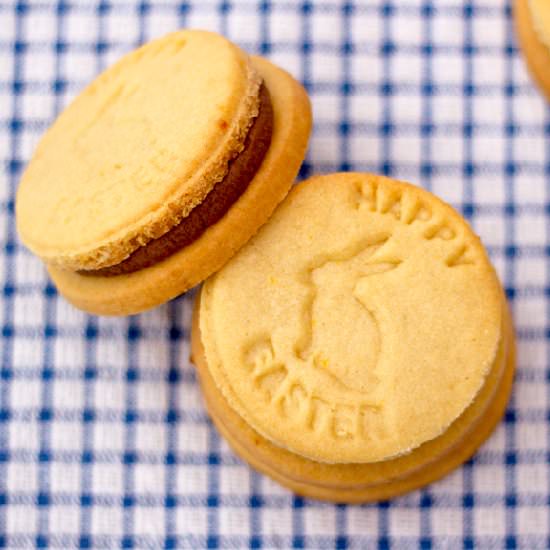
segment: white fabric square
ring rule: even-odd
[[[9,424],[9,446],[10,450],[38,451],[40,445],[38,424],[33,417],[32,421],[26,420],[22,421],[18,419],[16,420],[12,419]]]
[[[485,246],[490,247],[501,247],[505,245],[506,241],[506,222],[502,219],[489,214],[485,215],[480,214],[476,214],[472,222],[473,227],[475,231],[480,237]]]
[[[123,524],[122,520],[123,514],[123,508],[110,506],[101,506],[97,505],[92,508],[91,530],[94,536],[100,536],[104,535],[112,538],[120,536],[123,530]]]
[[[6,534],[11,535],[23,535],[34,534],[36,530],[36,524],[37,508],[29,504],[27,505],[12,505],[7,509],[6,528]]]
[[[52,25],[52,13],[48,10],[31,10],[24,18],[23,32],[26,39],[38,42],[43,42],[54,41],[55,39],[56,30],[55,25]]]
[[[67,336],[61,336],[55,339],[54,346],[55,359],[60,368],[67,368],[72,369],[76,372],[85,364],[86,342],[79,333],[71,331]],[[55,385],[56,387],[55,393],[57,398],[56,405],[63,406],[67,403],[72,403],[76,402],[79,408],[82,404],[81,394],[83,390],[81,380],[74,381],[56,381]],[[61,388],[64,385],[68,386],[71,391],[66,391],[63,387],[63,391],[57,390],[58,384]]]
[[[311,536],[330,536],[336,532],[336,518],[337,512],[335,507],[329,506],[314,507],[316,508],[306,509],[303,514],[304,534]]]
[[[231,39],[240,41],[240,42],[249,44],[249,49],[261,41],[261,36],[260,25],[261,21],[257,10],[252,6],[236,5],[228,24],[228,34]]]
[[[123,469],[121,464],[115,463],[95,462],[90,466],[91,470],[92,490],[93,494],[110,496],[113,495],[122,495],[124,492],[124,482]]]
[[[16,294],[13,303],[13,316],[14,324],[18,326],[20,331],[28,337],[37,336],[38,331],[43,330],[45,304],[41,296],[36,293],[31,293],[27,294]]]
[[[117,454],[122,452],[124,448],[124,435],[125,429],[124,425],[118,422],[101,422],[94,425],[92,445],[93,449],[98,452],[106,452],[108,456],[113,456],[113,453]]]
[[[222,469],[219,473],[218,488],[221,495],[228,496],[241,493],[248,494],[250,489],[250,481],[251,473],[248,467],[244,466],[240,461],[233,466]]]
[[[21,98],[21,111],[23,116],[27,119],[31,120],[35,124],[39,125],[45,129],[53,120],[55,116],[55,98],[49,95],[39,92],[26,94]],[[50,86],[50,82],[44,82],[41,87],[46,87]],[[53,75],[49,74],[46,79],[51,79]],[[6,114],[8,111],[8,107],[6,107]]]
[[[74,81],[77,85],[78,90],[83,89],[86,84],[91,80],[100,72],[100,68],[98,64],[93,50],[90,47],[88,50],[74,49],[70,49],[66,54],[61,57],[60,64],[60,68],[62,75],[70,81]],[[76,89],[73,93],[76,93]]]
[[[155,11],[150,11],[144,19],[144,26],[147,39],[153,39],[161,37],[167,33],[177,31],[181,27],[177,15],[177,6],[174,4],[172,11],[165,10],[157,12]],[[132,38],[138,39],[139,25],[136,25],[135,18],[131,18],[135,28],[130,27],[130,34],[126,37],[126,41],[133,42]]]
[[[135,428],[136,432],[136,446],[145,453],[161,453],[164,451],[166,444],[166,429],[163,422],[150,423],[146,422],[138,422]]]
[[[133,44],[137,42],[139,34],[139,26],[132,12],[125,9],[113,10],[109,17],[105,19],[104,32],[105,40],[110,43]]]
[[[79,495],[82,488],[81,481],[82,474],[80,464],[77,462],[53,461],[50,466],[49,473],[49,487],[52,494],[62,493]]]
[[[150,463],[148,462],[135,464],[133,468],[133,486],[132,491],[138,496],[163,495],[164,491],[166,476],[166,470],[163,460],[156,463]],[[159,455],[163,452],[160,447],[157,451]]]
[[[206,494],[208,487],[208,470],[206,465],[186,464],[185,467],[178,467],[176,470],[176,474],[175,487],[171,488],[179,494],[188,496],[189,497]]]
[[[371,126],[380,124],[383,115],[382,110],[383,100],[377,96],[370,97],[364,94],[353,94],[349,99],[349,105],[350,115],[353,121]],[[377,133],[375,128],[372,137],[375,137]]]
[[[178,435],[177,439],[178,443],[178,447],[181,452],[187,452],[203,454],[207,452],[208,444],[209,426],[205,423],[200,424],[194,423],[184,423],[180,422],[177,427],[177,431]]]
[[[53,449],[64,452],[67,451],[80,451],[82,448],[82,425],[79,419],[75,421],[61,419],[51,424],[51,430],[50,443]],[[62,417],[65,416],[65,412],[62,410],[56,413]]]
[[[316,3],[192,1],[183,5],[159,2],[93,3],[78,0],[65,4],[23,2],[0,5],[0,240],[16,239],[0,260],[0,293],[3,333],[0,387],[0,441],[0,478],[5,480],[4,522],[7,547],[34,547],[39,534],[54,548],[77,547],[89,522],[92,546],[111,548],[131,540],[135,547],[163,547],[169,524],[179,547],[245,547],[256,534],[265,548],[335,547],[338,535],[346,536],[349,548],[418,546],[422,536],[435,548],[462,547],[467,536],[476,547],[504,547],[508,535],[521,548],[547,548],[548,457],[548,246],[548,107],[529,76],[519,52],[506,50],[514,41],[511,18],[500,0],[485,0],[470,6],[456,0],[428,5],[417,2]],[[219,437],[208,420],[193,366],[188,362],[192,293],[130,320],[139,330],[128,340],[129,319],[92,317],[77,310],[61,297],[46,294],[47,277],[43,264],[24,249],[15,233],[13,186],[56,110],[66,105],[101,69],[144,40],[184,27],[221,31],[254,53],[265,40],[268,57],[310,86],[315,125],[307,160],[309,173],[333,171],[346,162],[352,170],[385,171],[427,187],[457,207],[465,206],[511,294],[518,339],[518,370],[508,417],[476,454],[473,462],[431,485],[427,493],[414,492],[385,506],[339,507],[297,498],[273,481],[250,470]]]
[[[350,59],[351,74],[355,83],[363,85],[367,84],[377,89],[384,74],[384,68],[383,61],[377,54],[378,48],[369,49],[365,52],[360,51]],[[360,94],[364,97],[372,100],[379,99],[378,93],[373,94],[372,92],[368,94]]]
[[[159,535],[164,532],[165,526],[165,510],[159,506],[143,506],[137,505],[134,511],[134,530],[137,536],[143,536],[150,537],[153,535]]]
[[[316,125],[326,124],[330,123],[335,125],[339,122],[341,111],[341,107],[342,99],[333,94],[319,94],[321,93],[315,95],[313,106],[312,104],[313,112],[313,117]]]
[[[30,371],[39,372],[43,363],[44,357],[44,342],[35,342],[34,338],[28,338],[22,337],[16,339],[12,344],[12,355],[14,363]],[[15,395],[14,402],[24,408],[26,402],[30,407],[33,403],[36,406],[38,402],[37,395],[39,391],[40,381],[26,378],[20,381],[21,387],[13,387],[11,392]],[[16,384],[16,380],[14,380],[13,384]]]
[[[334,82],[339,83],[344,76],[343,71],[343,62],[338,51],[327,51],[323,48],[322,50],[311,52],[311,62],[310,67],[312,80],[316,83],[322,84],[329,82]]]
[[[214,10],[209,6],[204,6],[194,5],[187,17],[187,27],[190,28],[204,29],[216,32],[222,32],[222,23],[214,7]]]
[[[549,530],[547,516],[548,511],[542,506],[520,506],[517,515],[518,521],[517,525],[518,535],[528,535],[526,536],[539,535],[548,536]]]
[[[543,495],[545,494],[549,476],[548,473],[548,468],[543,464],[522,464],[518,466],[517,479],[517,483],[521,490],[534,495]]]
[[[348,533],[352,536],[364,536],[370,534],[377,533],[379,524],[379,510],[374,507],[356,507],[352,506],[347,511]]]
[[[341,44],[343,37],[343,23],[340,15],[339,10],[330,12],[314,9],[309,20],[311,26],[310,39],[314,44],[333,45],[337,48]]]
[[[473,480],[474,494],[499,495],[505,494],[506,490],[506,479],[505,472],[501,469],[496,469],[490,464],[481,463],[476,465],[476,467],[473,471]]]
[[[77,9],[79,10],[71,10],[65,18],[64,27],[64,32],[65,38],[69,43],[84,44],[94,43],[97,39],[98,29],[98,23],[92,11]]]
[[[408,94],[397,94],[392,100],[392,117],[397,125],[405,124],[414,128],[419,127],[422,121],[424,106],[423,100],[419,96]],[[411,137],[414,137],[418,140],[419,130],[411,132]],[[397,132],[395,137],[399,137],[399,132]],[[397,156],[394,158],[398,159],[401,157]]]
[[[464,527],[463,508],[455,507],[436,506],[431,508],[429,513],[431,521],[431,527],[432,535],[436,537],[441,537],[441,541],[446,541],[448,537],[460,537],[463,535]]]
[[[535,319],[540,323],[544,323],[547,322],[547,311],[546,304],[541,300],[539,296],[526,296],[520,298],[515,308],[515,315],[514,319],[516,323],[517,327],[528,327],[532,326]]]
[[[249,518],[250,512],[248,507],[237,507],[229,505],[220,509],[219,514],[219,525],[220,531],[236,537],[250,537],[250,523]]]
[[[460,10],[461,2],[455,7],[456,11],[452,10],[439,11],[432,21],[432,38],[433,42],[441,47],[458,47],[462,45],[464,38],[464,27],[465,23],[461,16]]]
[[[530,450],[543,451],[546,447],[545,439],[547,432],[547,427],[545,422],[544,415],[536,415],[540,418],[537,420],[532,420],[522,423],[521,428],[516,435],[516,442],[519,447],[523,449]]]
[[[475,509],[473,514],[474,522],[474,528],[477,536],[482,537],[486,536],[489,537],[502,536],[505,531],[506,525],[506,516],[505,509],[501,507],[487,506],[480,506]]]
[[[340,143],[339,139],[330,134],[326,134],[327,135],[312,136],[310,143],[311,154],[320,159],[323,165],[329,165],[333,167],[333,171],[337,169],[337,163],[340,157]]]
[[[5,486],[6,490],[15,494],[20,493],[30,494],[36,491],[38,487],[38,467],[36,464],[18,463],[9,463],[7,470],[7,474],[5,482]]]
[[[399,164],[405,164],[409,163],[418,167],[422,153],[421,149],[422,145],[421,140],[414,136],[404,136],[396,135],[391,142],[391,150],[392,158],[399,158]]]
[[[367,164],[371,166],[371,171],[374,171],[374,167],[378,165],[380,161],[380,144],[378,138],[373,137],[360,134],[352,137],[350,141],[349,157],[351,162],[362,167],[362,169],[367,170],[368,169],[363,167]]]
[[[419,507],[411,508],[391,507],[389,513],[389,525],[391,532],[399,532],[401,537],[417,537],[420,533],[420,519],[421,513]]]
[[[283,44],[286,46],[295,44],[301,41],[302,22],[298,10],[294,9],[289,10],[286,6],[282,6],[278,3],[273,3],[271,7],[271,12],[268,19],[270,37],[273,42]]]
[[[68,505],[66,506],[61,506],[56,504],[50,507],[49,512],[49,525],[51,530],[56,533],[63,533],[69,535],[78,535],[80,532],[80,512],[77,507]]]
[[[207,532],[208,518],[207,509],[204,507],[185,505],[183,506],[179,506],[176,511],[176,524],[179,533],[187,534],[191,533],[196,536],[204,536]]]
[[[431,66],[434,75],[442,75],[437,80],[438,84],[451,87],[463,85],[465,73],[465,61],[459,51],[451,50],[450,51],[438,52],[435,54],[431,60]],[[461,90],[457,90],[456,95],[461,95]]]
[[[33,379],[29,380],[28,376],[22,377],[17,376],[17,373],[11,384],[10,399],[12,403],[16,403],[21,409],[26,411],[38,409],[41,401],[42,385],[39,380]],[[26,349],[32,348],[34,346],[25,345],[20,347]],[[29,364],[25,369],[28,369],[33,365]]]

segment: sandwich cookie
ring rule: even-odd
[[[550,100],[550,2],[546,0],[516,0],[514,16],[519,43],[527,63],[528,69],[548,100]]]
[[[504,412],[514,372],[514,333],[502,289],[482,245],[462,217],[449,206],[422,189],[382,177],[351,173],[315,177],[297,186],[257,235],[219,272],[206,281],[197,300],[193,321],[192,352],[212,419],[238,454],[258,469],[301,495],[341,502],[360,502],[389,498],[435,480],[467,459],[489,435]]]
[[[93,313],[115,315],[135,313],[156,306],[185,291],[215,272],[256,232],[287,193],[304,158],[311,127],[310,103],[304,90],[288,73],[259,57],[249,57],[235,45],[217,34],[201,31],[177,31],[131,52],[103,73],[74,100],[42,138],[22,178],[16,200],[17,229],[24,243],[45,262],[58,290],[76,306]]]

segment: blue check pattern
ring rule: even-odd
[[[0,0],[0,428],[0,548],[300,548],[321,549],[504,548],[547,549],[550,539],[550,111],[528,78],[515,42],[510,3],[504,0],[232,1],[155,2],[62,0],[58,2]],[[296,497],[242,464],[215,432],[206,415],[188,353],[192,292],[146,314],[120,319],[90,317],[72,308],[56,293],[41,264],[17,240],[14,221],[14,193],[23,168],[41,134],[72,96],[103,68],[137,44],[184,26],[220,31],[249,51],[269,56],[305,83],[313,101],[315,125],[310,150],[300,174],[345,170],[373,171],[419,183],[455,205],[471,222],[487,246],[510,298],[518,333],[519,363],[514,394],[502,425],[469,463],[438,483],[387,503],[359,506],[328,505]]]

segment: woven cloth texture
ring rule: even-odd
[[[505,0],[370,0],[362,2],[234,1],[152,2],[0,1],[0,524],[0,548],[305,548],[316,549],[506,548],[545,549],[550,547],[550,363],[550,110],[530,81],[515,40],[511,6]],[[471,461],[438,483],[390,502],[359,506],[329,505],[297,497],[243,464],[222,441],[207,418],[188,350],[193,291],[147,313],[127,318],[97,318],[75,310],[56,293],[40,262],[18,242],[14,221],[14,195],[20,175],[42,133],[71,98],[103,68],[140,43],[182,27],[203,28],[221,32],[252,53],[264,54],[304,82],[312,98],[315,122],[309,153],[299,176],[342,170],[372,171],[418,183],[452,204],[469,219],[488,249],[510,298],[518,334],[519,363],[514,392],[503,422]]]

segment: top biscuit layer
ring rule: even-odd
[[[528,3],[531,14],[534,27],[541,42],[543,42],[550,50],[550,2],[547,0],[528,0]]]
[[[204,284],[200,304],[200,331],[207,361],[214,380],[232,407],[257,431],[277,445],[316,461],[335,463],[379,461],[402,454],[441,434],[474,399],[492,365],[501,339],[502,291],[484,249],[465,221],[451,208],[424,190],[385,178],[353,173],[316,177],[297,186],[267,224],[233,260]]]
[[[240,152],[249,128],[258,111],[260,78],[241,50],[219,35],[200,31],[181,31],[151,42],[127,55],[103,73],[75,99],[43,137],[22,179],[17,198],[18,229],[25,243],[46,261],[71,269],[96,269],[120,262],[139,246],[164,233],[182,219],[225,176],[228,161]]]

